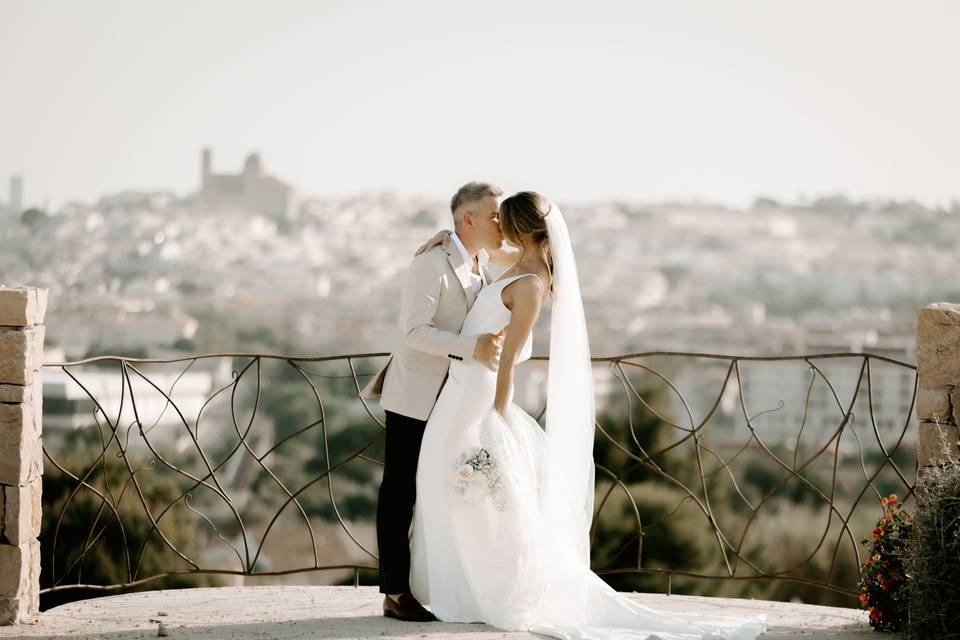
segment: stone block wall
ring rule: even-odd
[[[47,289],[0,288],[0,624],[20,623],[39,612],[40,551],[38,539],[40,531],[43,458],[41,434],[42,428],[42,397],[41,374]]]
[[[949,458],[960,459],[960,434],[957,429],[960,424],[960,304],[934,303],[923,308],[918,312],[917,343],[918,385],[916,407],[919,424],[917,455],[918,479],[922,478],[927,470],[942,464]]]

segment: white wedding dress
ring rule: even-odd
[[[505,630],[525,630],[562,639],[618,640],[627,639],[699,640],[703,639],[752,640],[765,629],[764,618],[717,618],[661,612],[639,605],[610,587],[590,570],[588,532],[593,508],[593,391],[579,286],[565,225],[555,206],[547,217],[554,262],[554,295],[546,430],[522,410],[511,403],[505,420],[493,409],[497,373],[474,361],[451,363],[448,379],[427,422],[418,463],[416,503],[411,546],[411,591],[444,622],[483,622]],[[510,311],[502,304],[502,289],[527,274],[498,280],[482,288],[461,329],[462,336],[498,332],[510,322]],[[530,358],[531,338],[521,351],[520,361]]]

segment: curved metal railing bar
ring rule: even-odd
[[[74,483],[56,514],[49,553],[54,559],[64,542],[59,534],[65,515],[81,492],[90,492],[97,504],[88,531],[64,556],[71,559],[63,569],[53,562],[43,593],[68,589],[114,590],[143,585],[166,577],[206,574],[253,576],[275,576],[318,571],[347,571],[376,570],[377,557],[345,515],[338,489],[352,482],[342,475],[349,465],[364,464],[371,472],[366,484],[374,483],[383,463],[370,451],[383,438],[382,414],[361,397],[362,381],[373,373],[357,371],[360,361],[381,360],[390,354],[370,353],[318,357],[232,352],[159,359],[100,356],[72,362],[44,363],[45,368],[62,370],[92,403],[91,428],[97,427],[100,449],[75,473],[45,445],[44,454],[55,472]],[[917,387],[915,366],[886,356],[867,353],[831,353],[789,356],[748,356],[663,351],[592,358],[595,365],[606,365],[626,406],[618,433],[597,422],[597,438],[625,463],[618,470],[598,463],[598,498],[590,536],[595,545],[605,509],[622,508],[621,522],[630,526],[608,557],[594,559],[594,569],[601,575],[645,574],[665,576],[669,592],[674,576],[698,580],[782,580],[853,595],[857,584],[835,581],[842,550],[861,563],[854,520],[871,491],[879,505],[881,476],[903,488],[905,500],[914,499],[913,473],[904,473],[893,457],[907,448]],[[825,523],[801,555],[774,567],[755,554],[755,529],[770,510],[776,508],[788,483],[812,499]],[[795,431],[773,443],[764,431],[765,420],[786,410],[782,397],[771,407],[750,410],[742,365],[760,366],[771,363],[807,365],[802,411]],[[665,568],[645,564],[644,536],[690,509],[708,531],[715,551],[711,566]],[[264,379],[265,362],[292,368],[286,383],[300,387],[317,415],[258,449],[254,443],[273,427],[263,425],[263,403],[271,394],[271,379]],[[913,378],[909,404],[894,438],[885,442],[876,415],[873,368],[879,362]],[[309,561],[300,566],[273,570],[259,566],[282,515],[291,503],[311,549]],[[727,363],[717,393],[699,390],[702,418],[676,382],[652,364],[660,358],[672,363],[701,360]],[[279,507],[255,521],[236,502],[236,493],[250,489],[228,485],[227,470],[248,464],[281,494]],[[118,527],[126,580],[113,584],[93,584],[83,580],[84,560],[112,525]],[[166,523],[177,509],[197,522],[197,532],[210,532],[237,559],[237,569],[214,565],[165,530]],[[376,432],[350,451],[332,451],[329,401],[353,403],[352,417],[375,427]],[[199,371],[198,363],[229,358],[232,370],[228,383],[211,383],[194,414],[185,410],[180,385],[188,371]],[[315,522],[321,515],[305,501],[319,482],[329,510],[325,518],[342,531],[351,546],[348,558],[321,558]],[[282,477],[279,451],[295,446],[304,438],[314,438],[319,466],[312,477],[293,485]],[[678,495],[655,517],[644,516],[635,478],[641,470]],[[119,406],[109,408],[83,381],[84,371],[119,365]],[[149,525],[136,550],[127,532],[120,504],[130,494]],[[812,399],[824,395],[837,420],[820,443],[811,433]],[[761,490],[751,486],[734,465],[759,461],[772,465],[777,479]],[[161,548],[187,566],[140,575],[155,538]],[[841,393],[824,364],[842,359],[853,362],[851,393]],[[164,473],[176,487],[159,506],[147,499],[149,482]],[[738,420],[745,431],[743,441],[727,442],[716,436],[716,422],[736,426]],[[156,383],[145,367],[183,365],[167,386]],[[199,435],[202,418],[205,437],[232,438],[215,458],[207,453]],[[157,442],[175,431],[191,452],[174,454]],[[854,442],[858,480],[853,487],[841,453]],[[855,408],[864,401],[869,422],[868,442],[857,432]],[[811,577],[802,571],[826,553],[830,559],[823,576]],[[142,402],[148,393],[163,400],[158,416],[147,416]],[[656,423],[655,437],[647,443],[638,431],[638,417]],[[737,412],[720,408],[731,393],[737,394]],[[634,547],[637,561],[618,567],[622,555]],[[813,477],[829,464],[829,487]],[[124,473],[118,488],[109,474]],[[682,478],[674,468],[679,459],[683,462]],[[715,510],[715,504],[725,505],[722,519]],[[108,469],[115,456],[123,465]],[[252,389],[242,385],[252,377]]]

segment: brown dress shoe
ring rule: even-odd
[[[430,622],[439,620],[429,611],[425,608],[409,593],[405,593],[400,595],[396,602],[390,597],[385,595],[383,606],[383,615],[403,621],[420,622]]]

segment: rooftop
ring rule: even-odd
[[[264,586],[166,590],[117,595],[74,602],[45,611],[24,625],[0,628],[0,638],[68,638],[126,640],[157,637],[160,621],[165,625],[168,637],[213,640],[247,640],[269,638],[279,640],[373,638],[415,638],[473,640],[536,637],[528,633],[505,633],[483,624],[406,623],[384,618],[381,614],[381,597],[375,587]],[[768,631],[761,638],[820,640],[841,640],[866,639],[871,632],[865,612],[851,609],[766,601],[653,594],[630,594],[642,604],[666,611],[700,611],[718,615],[767,615]]]

